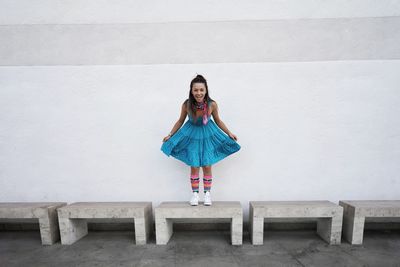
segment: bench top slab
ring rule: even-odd
[[[66,205],[68,203],[60,202],[2,202],[0,205],[0,218],[13,219],[39,218],[43,217],[48,216],[48,210],[58,208]]]
[[[289,207],[293,208],[297,207],[301,208],[308,207],[335,207],[339,206],[329,201],[323,200],[325,201],[250,201],[250,205],[254,208],[264,208],[269,207],[274,208],[274,207],[278,208],[283,207]]]
[[[400,200],[356,200],[354,201],[339,201],[339,204],[343,206],[348,210],[348,214],[352,213],[356,216],[367,217],[400,217]]]
[[[61,202],[0,202],[0,209],[9,209],[9,208],[13,209],[17,208],[18,209],[22,208],[23,209],[45,208],[56,206],[64,205],[67,203]]]
[[[92,209],[116,208],[145,208],[149,206],[151,206],[151,202],[77,202],[66,206],[61,209],[83,209],[87,208]]]
[[[76,202],[58,209],[59,217],[73,219],[79,219],[102,218],[144,218],[146,214],[151,212],[152,205],[151,202]]]
[[[156,217],[169,218],[234,218],[242,218],[243,214],[243,210],[240,202],[235,202],[213,201],[213,204],[210,206],[204,206],[202,202],[197,206],[192,206],[187,202],[162,202],[159,206],[155,208],[156,213]]]
[[[226,208],[237,208],[242,209],[242,207],[239,201],[213,201],[213,204],[210,206],[205,206],[201,203],[200,202],[198,206],[192,206],[187,202],[163,202],[156,208],[161,208],[172,209],[176,208],[179,209],[184,208],[195,209],[193,208],[201,209],[205,209]]]
[[[328,201],[250,201],[250,207],[253,217],[258,218],[309,218],[314,218],[340,216],[342,216],[343,211],[343,207],[340,206]]]
[[[366,208],[400,208],[400,200],[343,200],[339,202],[342,203],[355,207]]]

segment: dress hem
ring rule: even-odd
[[[207,164],[196,166],[198,165],[188,163],[188,162],[183,159],[182,159],[171,154],[166,153],[165,151],[161,149],[163,153],[169,157],[171,156],[176,159],[182,162],[191,167],[201,167],[213,165],[218,162],[227,157],[239,151],[240,150],[240,146],[237,150],[229,154],[226,154],[220,157],[215,159],[209,163]]]

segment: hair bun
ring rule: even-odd
[[[201,75],[199,74],[195,77],[198,78],[205,80],[205,78]]]

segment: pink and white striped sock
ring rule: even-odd
[[[199,174],[191,174],[190,176],[192,191],[195,192],[199,192]]]
[[[206,192],[211,190],[212,182],[212,175],[204,175],[203,180],[204,189],[204,193],[206,193]]]

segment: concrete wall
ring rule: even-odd
[[[400,1],[301,1],[233,1],[211,1],[187,3],[182,1],[148,1],[141,3],[133,1],[0,1],[0,201],[153,201],[155,206],[165,200],[188,200],[190,196],[189,167],[172,158],[168,158],[160,151],[161,141],[179,117],[179,107],[188,94],[190,80],[199,72],[208,78],[211,96],[219,103],[221,117],[231,131],[238,136],[242,150],[214,166],[213,200],[240,200],[247,211],[248,200],[379,199],[398,199],[400,190],[400,119],[400,75]]]

